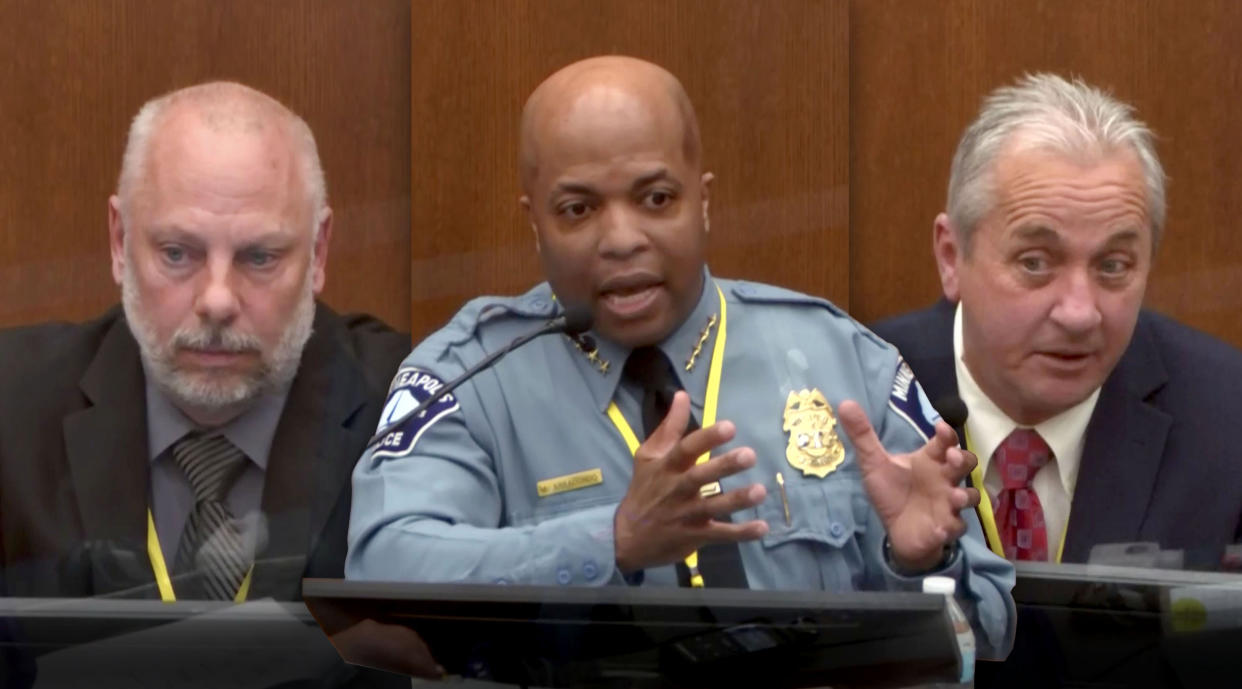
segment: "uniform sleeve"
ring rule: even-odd
[[[589,585],[623,582],[616,567],[613,534],[614,505],[603,505],[525,526],[505,526],[501,484],[489,414],[505,413],[502,408],[485,409],[475,387],[469,382],[459,388],[450,402],[435,405],[424,417],[402,425],[398,438],[389,437],[362,456],[353,473],[353,498],[345,573],[350,579],[432,582],[497,583],[540,585],[567,584]],[[460,372],[439,364],[435,374],[417,366],[403,365],[392,385],[380,426],[429,396],[427,389]]]
[[[903,576],[892,569],[883,551],[883,538],[870,538],[867,544],[869,562],[873,563],[885,590],[920,591],[924,576],[937,575],[953,577],[957,583],[957,600],[971,621],[976,637],[979,659],[1002,660],[1012,646],[1016,624],[1016,610],[1011,593],[1016,577],[1012,563],[994,554],[986,545],[977,513],[972,510],[961,514],[967,525],[967,532],[959,539],[957,552],[942,570],[911,577]],[[876,394],[868,402],[869,416],[884,447],[891,453],[905,453],[921,447],[934,431],[934,423],[940,419],[907,365],[894,352],[888,360],[888,374],[882,380],[892,381],[885,395]],[[871,533],[884,534],[876,515],[877,527]]]

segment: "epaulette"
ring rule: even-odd
[[[746,302],[763,303],[780,303],[785,304],[814,306],[826,309],[838,317],[849,318],[847,314],[829,300],[777,286],[747,281],[731,281],[731,291],[739,299]]]
[[[730,292],[743,302],[815,307],[823,309],[856,329],[866,337],[882,347],[889,347],[890,345],[853,318],[846,312],[829,300],[777,286],[755,282],[736,280],[730,282]]]
[[[541,283],[521,296],[484,296],[469,300],[437,335],[443,335],[443,344],[451,346],[460,344],[475,337],[479,329],[487,325],[503,323],[511,319],[532,320],[543,320],[553,317],[558,310],[550,288],[546,283]]]

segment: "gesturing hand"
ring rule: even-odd
[[[936,423],[934,436],[922,447],[908,454],[890,455],[884,448],[861,407],[853,401],[843,401],[839,407],[840,421],[854,446],[866,491],[888,534],[893,560],[904,570],[921,571],[933,567],[940,561],[944,546],[960,537],[967,530],[959,512],[977,506],[980,498],[977,489],[959,486],[977,463],[974,455],[958,447],[957,434],[943,420]]]
[[[731,541],[739,542],[761,538],[768,530],[762,519],[739,523],[721,522],[714,518],[758,505],[767,493],[762,485],[755,484],[706,498],[700,496],[700,487],[752,467],[756,461],[754,451],[747,447],[735,448],[702,464],[695,465],[697,457],[731,440],[736,432],[732,423],[724,421],[682,436],[690,415],[689,397],[683,390],[675,394],[667,416],[635,453],[633,478],[614,516],[616,563],[623,572],[675,563],[707,543]]]

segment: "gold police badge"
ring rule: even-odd
[[[805,474],[823,478],[836,469],[844,459],[844,448],[835,430],[837,422],[827,401],[818,389],[795,391],[790,392],[785,405],[783,430],[789,433],[786,457],[790,464]]]

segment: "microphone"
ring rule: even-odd
[[[958,395],[947,395],[940,398],[934,405],[936,409],[944,420],[961,436],[968,416],[968,408]]]
[[[363,453],[371,449],[387,435],[410,419],[422,413],[457,387],[478,373],[492,366],[496,361],[515,349],[538,337],[548,334],[561,333],[574,337],[588,330],[593,322],[593,316],[589,308],[575,304],[567,304],[562,314],[550,320],[540,328],[517,338],[504,347],[489,355],[446,384],[410,411],[391,422],[371,437],[364,448]]]
[[[968,417],[968,410],[963,400],[954,393],[940,397],[933,405],[945,422],[949,424],[957,435],[959,447],[966,449],[965,425]]]
[[[575,304],[567,306],[563,314],[549,322],[549,326],[555,325],[559,330],[572,337],[580,334],[590,329],[593,324],[593,316],[589,308],[585,306]]]

